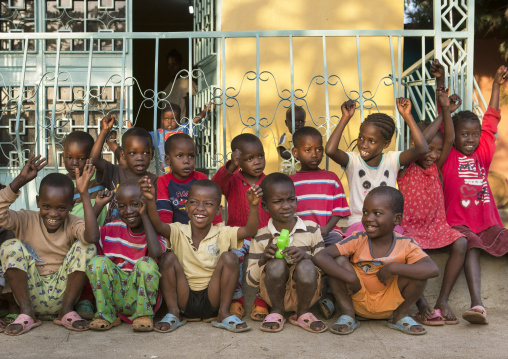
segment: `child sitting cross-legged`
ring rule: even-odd
[[[95,318],[90,324],[91,330],[107,330],[120,324],[122,319],[128,322],[132,322],[133,331],[153,331],[153,317],[156,310],[156,305],[160,303],[158,292],[158,286],[160,275],[156,261],[166,249],[166,244],[164,239],[156,234],[148,216],[144,199],[141,195],[139,184],[136,179],[130,179],[121,183],[117,190],[117,203],[120,220],[113,221],[101,227],[98,255],[90,261],[86,272],[91,284],[96,299],[97,311]],[[105,196],[111,198],[112,192]],[[97,201],[102,201],[100,194]]]
[[[13,231],[17,239],[8,240],[2,244],[0,252],[2,266],[5,276],[7,286],[3,292],[12,292],[13,297],[19,305],[21,313],[13,323],[6,327],[5,335],[20,335],[42,324],[35,316],[58,316],[53,322],[70,330],[81,331],[88,329],[88,322],[84,320],[73,310],[86,280],[85,270],[89,260],[97,253],[93,244],[99,240],[99,230],[88,192],[88,184],[95,170],[88,159],[82,175],[75,169],[76,184],[82,200],[84,212],[84,219],[69,214],[73,206],[74,186],[72,180],[64,174],[52,173],[42,179],[36,200],[39,211],[23,210],[17,211],[9,210],[9,206],[19,197],[21,188],[35,178],[37,174],[48,162],[32,155],[16,178],[5,188],[0,191],[0,226]]]
[[[428,279],[439,276],[439,270],[436,265],[411,238],[401,235],[393,230],[402,222],[404,203],[402,195],[397,189],[387,186],[375,187],[366,197],[363,205],[362,223],[365,231],[357,232],[333,246],[329,246],[314,257],[314,262],[327,274],[329,284],[343,313],[330,329],[335,334],[350,334],[361,324],[356,319],[356,315],[372,319],[388,319],[388,327],[413,335],[425,334],[426,330],[409,316],[409,311],[423,293]]]
[[[280,173],[273,173],[265,177],[261,184],[263,192],[262,206],[271,216],[267,226],[259,230],[252,240],[246,278],[249,285],[260,288],[260,295],[272,308],[271,314],[267,315],[260,327],[262,331],[271,332],[277,332],[282,330],[284,325],[284,313],[288,311],[297,312],[289,318],[290,323],[299,326],[308,331],[318,333],[325,331],[328,327],[310,312],[309,308],[320,298],[321,286],[321,278],[320,271],[313,264],[312,257],[325,247],[319,227],[315,222],[303,220],[296,215],[297,202],[293,181],[287,175]],[[277,249],[275,236],[279,237],[283,229],[289,230],[290,245],[282,251],[286,258],[275,258]]]
[[[236,316],[230,314],[230,307],[239,275],[238,257],[229,249],[242,247],[244,239],[254,236],[258,227],[258,206],[262,193],[258,186],[254,186],[247,191],[246,195],[249,205],[249,213],[245,227],[229,227],[221,223],[213,225],[214,218],[222,209],[220,204],[222,193],[219,186],[212,181],[205,179],[194,182],[190,188],[186,205],[186,209],[190,219],[189,224],[175,223],[168,224],[160,221],[155,202],[155,189],[146,176],[139,181],[143,196],[147,199],[148,213],[156,231],[167,239],[172,252],[166,252],[159,263],[161,275],[160,285],[169,313],[154,327],[157,332],[170,332],[186,323],[182,316],[193,319],[207,319],[218,317],[211,322],[213,326],[233,332],[243,332],[249,330],[249,326]]]

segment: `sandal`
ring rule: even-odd
[[[289,322],[294,325],[302,327],[305,330],[314,333],[321,333],[327,330],[328,328],[325,323],[324,328],[317,330],[315,330],[311,328],[311,324],[315,322],[320,322],[324,324],[322,321],[317,319],[312,313],[308,312],[301,315],[301,316],[297,318],[296,314],[291,316],[289,319]]]
[[[227,317],[222,320],[222,322],[217,322],[219,321],[215,320],[211,322],[212,326],[223,329],[225,329],[231,332],[238,333],[247,331],[251,329],[251,327],[247,325],[245,328],[237,328],[237,325],[246,323],[237,317],[233,315],[232,315],[228,317]]]
[[[347,315],[341,315],[338,319],[334,324],[335,325],[345,325],[348,327],[348,331],[343,332],[333,329],[333,325],[330,329],[330,331],[334,334],[342,335],[346,335],[351,334],[354,330],[360,326],[360,321],[356,320],[351,317]]]
[[[415,321],[415,320],[408,316],[407,316],[403,318],[402,318],[397,322],[394,324],[391,319],[387,322],[387,326],[392,329],[394,329],[410,335],[423,335],[427,333],[427,332],[424,327],[422,331],[418,332],[414,332],[410,331],[410,327],[421,325]]]
[[[4,330],[4,334],[12,336],[15,336],[20,335],[28,331],[41,325],[42,321],[38,320],[34,321],[31,317],[25,314],[19,314],[16,320],[8,325],[5,329],[6,330],[11,325],[19,325],[23,328],[20,332],[16,333],[9,333],[5,331]]]
[[[284,316],[278,313],[272,313],[268,315],[267,315],[263,321],[263,322],[260,327],[261,331],[268,332],[279,332],[283,329],[285,321]],[[278,328],[269,328],[262,326],[266,323],[275,323],[279,325]]]
[[[85,331],[89,329],[88,322],[83,319],[77,312],[73,311],[66,314],[60,319],[54,319],[53,322],[54,324],[65,327],[67,329],[73,331],[79,331],[77,332]],[[73,322],[74,323],[79,321],[85,321],[86,325],[85,328],[77,328],[73,326]]]
[[[485,308],[481,306],[475,306],[465,311],[462,315],[463,319],[467,321],[472,324],[488,324],[487,315]]]
[[[137,332],[148,332],[153,331],[153,321],[152,317],[146,316],[142,316],[133,320],[132,327],[133,330]]]
[[[121,324],[121,320],[118,316],[112,323],[106,320],[101,318],[97,318],[92,321],[89,325],[89,328],[93,330],[100,331],[105,331],[110,329],[113,327],[119,326]]]
[[[167,330],[161,330],[155,327],[154,326],[154,331],[161,333],[167,333],[171,332],[184,325],[188,322],[187,321],[186,319],[179,320],[179,318],[170,313],[168,313],[158,322],[161,323],[165,323],[170,324],[170,328]]]
[[[263,321],[269,313],[268,309],[264,307],[253,305],[252,307],[252,311],[250,316],[252,320],[257,321]]]
[[[431,315],[426,319],[424,319],[422,315],[418,313],[412,317],[418,322],[423,325],[432,326],[441,326],[445,324],[445,320],[442,314],[440,309],[435,309],[433,314]]]
[[[245,311],[244,307],[241,303],[237,302],[232,302],[230,306],[230,313],[231,315],[235,315],[240,319],[242,319],[245,315]]]
[[[321,313],[325,319],[330,319],[332,316],[335,310],[335,308],[334,304],[330,299],[326,298],[323,298],[318,301],[319,307]]]
[[[93,303],[88,300],[82,300],[77,303],[74,308],[77,313],[84,319],[88,320],[92,320],[94,316],[95,313]]]
[[[5,316],[4,320],[6,324],[10,324],[12,323],[18,318],[19,314],[12,313]]]

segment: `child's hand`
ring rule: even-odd
[[[449,97],[450,103],[450,113],[452,113],[456,111],[461,105],[462,104],[462,100],[457,94],[453,94]]]
[[[438,87],[436,90],[436,94],[438,101],[439,104],[441,108],[449,108],[450,106],[450,100],[448,96],[448,89],[444,87]]]
[[[142,196],[146,198],[148,200],[153,201],[155,198],[155,189],[151,182],[149,178],[148,180],[148,176],[143,176],[138,182],[140,186]]]
[[[114,116],[110,115],[106,115],[101,121],[101,131],[105,131],[109,132],[113,128],[115,121],[115,120]]]
[[[494,80],[494,84],[497,85],[503,85],[506,81],[508,78],[508,68],[504,65],[500,67],[499,68],[496,73]]]
[[[147,206],[145,197],[142,196],[140,201],[139,204],[139,214],[142,215],[148,214],[147,213]]]
[[[36,177],[38,172],[48,164],[46,158],[41,158],[41,155],[36,156],[32,154],[27,161],[24,166],[17,178],[19,178],[23,182],[22,186],[32,180]]]
[[[357,293],[361,288],[361,283],[359,279],[357,277],[357,279],[354,283],[350,284],[351,283],[346,283],[346,286],[349,297]]]
[[[83,172],[80,176],[79,169],[80,168],[75,168],[76,188],[82,197],[84,193],[88,194],[88,189],[89,183],[94,173],[95,169],[96,168],[92,165],[92,161],[91,159],[87,159],[85,166],[83,170]]]
[[[270,260],[274,258],[275,258],[275,254],[278,249],[276,245],[277,244],[272,243],[274,239],[274,237],[272,237],[272,239],[268,245],[266,246],[262,256],[261,257],[259,261],[259,265],[261,266],[265,264]]]
[[[403,117],[412,115],[411,114],[411,107],[412,109],[411,101],[407,98],[400,97],[402,98],[396,98],[397,108],[399,112]]]
[[[310,257],[304,250],[297,247],[289,247],[285,249],[280,253],[286,254],[286,259],[289,264],[296,264],[305,259],[311,259],[308,257]]]
[[[347,118],[349,119],[354,115],[356,104],[354,100],[347,100],[349,101],[345,101],[341,106],[342,118],[346,117]]]
[[[263,194],[262,189],[257,185],[253,186],[247,190],[246,196],[248,201],[251,205],[256,206],[258,205],[261,199]]]
[[[240,157],[241,157],[242,153],[239,149],[236,149],[231,155],[231,163],[235,166],[235,170],[239,165]]]
[[[326,229],[323,225],[323,227],[320,227],[321,236],[324,238],[325,237],[330,233],[330,230]]]
[[[430,70],[430,74],[436,78],[436,79],[439,78],[443,77],[445,75],[445,71],[443,66],[440,64],[438,59],[436,59],[431,63]]]
[[[389,280],[393,277],[393,273],[390,270],[390,264],[387,264],[383,266],[376,274],[379,280],[386,286]]]
[[[105,206],[112,200],[114,192],[106,189],[104,190],[99,191],[95,199],[95,205],[101,206],[102,208]]]

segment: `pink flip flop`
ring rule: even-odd
[[[4,334],[12,336],[15,336],[23,334],[28,331],[41,325],[42,321],[38,320],[34,321],[31,317],[25,314],[20,314],[14,322],[10,324],[9,325],[17,324],[22,326],[22,330],[20,332],[16,333],[9,333],[4,331]]]
[[[289,322],[294,325],[302,327],[305,330],[314,333],[321,333],[327,330],[329,328],[325,325],[321,330],[314,330],[311,328],[311,324],[315,322],[323,322],[315,317],[312,313],[308,312],[301,315],[301,316],[297,318],[296,314],[291,316],[289,319]]]
[[[472,324],[488,324],[487,316],[485,308],[481,306],[475,306],[465,311],[462,315],[463,319],[467,321]]]
[[[75,311],[73,311],[66,314],[60,319],[54,319],[53,322],[54,324],[65,327],[66,329],[74,331],[85,331],[89,329],[88,325],[84,328],[77,328],[73,327],[73,323],[77,321],[84,321],[84,319]]]
[[[268,315],[267,315],[263,321],[263,322],[260,327],[261,331],[268,332],[279,332],[283,329],[285,321],[284,317],[280,314],[276,313],[272,313]],[[280,326],[279,327],[274,329],[270,328],[263,327],[263,323],[264,325],[266,323],[276,323]]]
[[[423,319],[422,315],[418,312],[414,317],[414,319],[420,323],[420,324],[430,326],[440,326],[445,325],[445,321],[444,317],[443,317],[440,309],[435,309],[433,314],[426,319]]]

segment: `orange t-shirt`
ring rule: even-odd
[[[372,255],[370,240],[365,232],[356,232],[351,236],[346,238],[336,244],[341,255],[349,255],[351,263],[355,269],[356,273],[360,276],[364,284],[366,290],[370,293],[377,293],[386,289],[396,277],[391,278],[387,286],[380,282],[376,274],[385,264],[391,263],[412,264],[427,256],[427,255],[416,243],[412,238],[404,236],[394,231],[394,239],[391,250],[383,257],[375,258]]]

